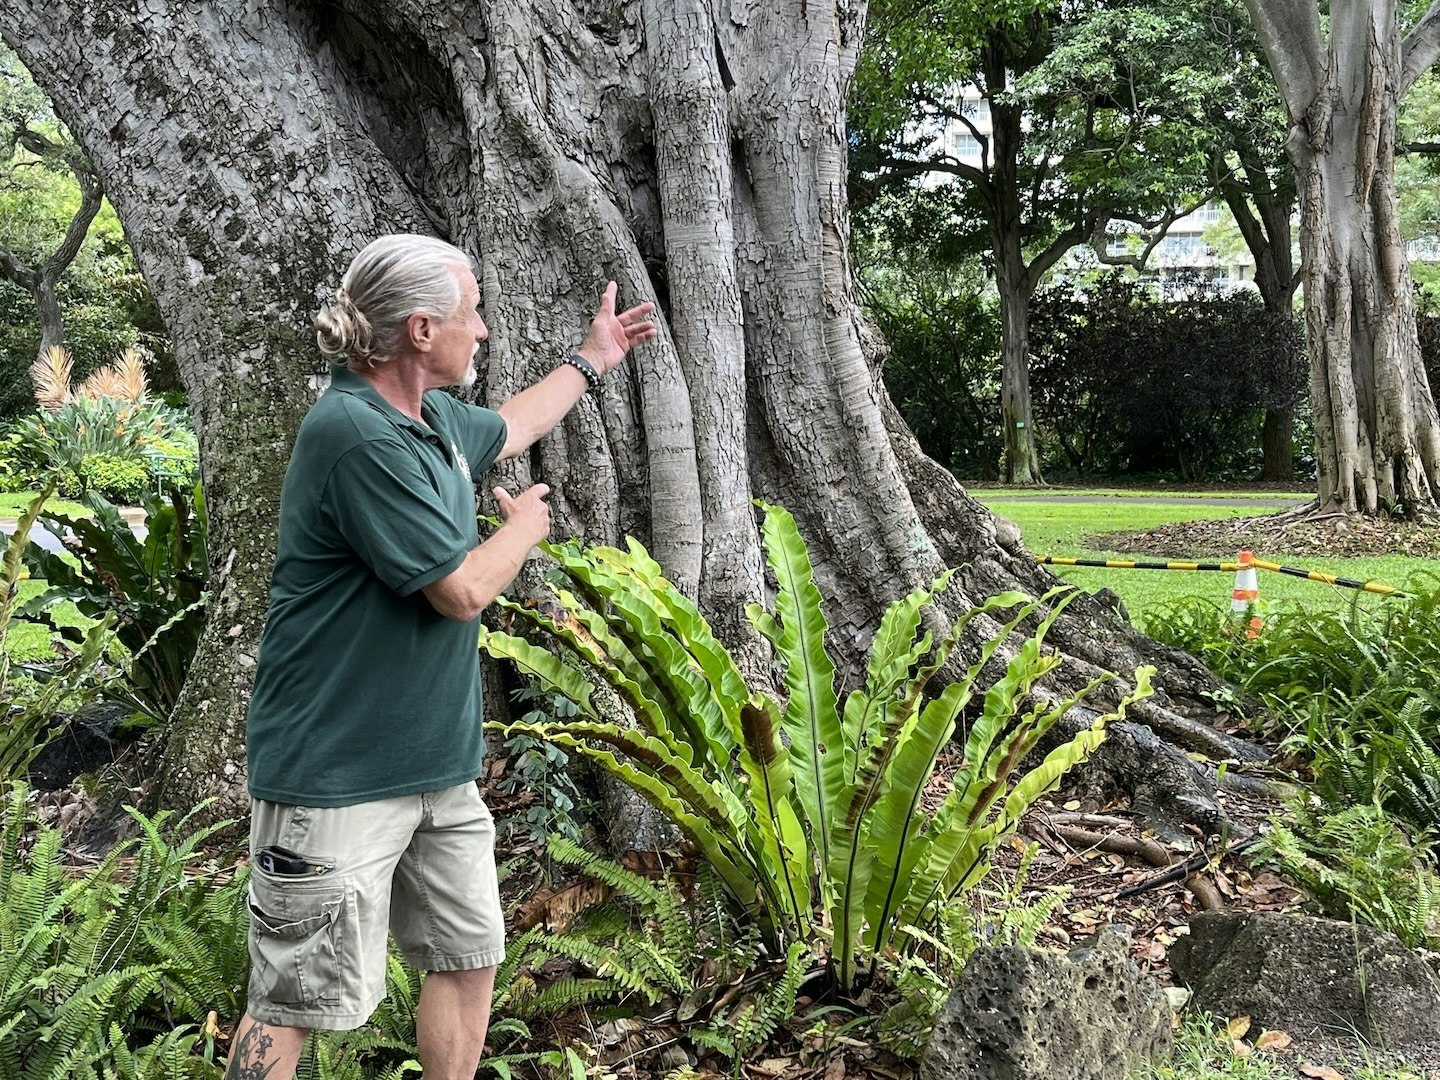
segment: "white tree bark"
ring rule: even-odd
[[[214,596],[205,640],[173,726],[162,789],[169,804],[219,792],[224,810],[244,808],[239,743],[268,583],[280,477],[319,362],[307,324],[319,298],[333,288],[351,255],[376,234],[406,228],[440,233],[476,256],[490,336],[484,394],[495,404],[545,372],[582,334],[603,281],[617,278],[625,303],[655,298],[661,334],[529,455],[506,465],[502,480],[551,484],[557,532],[610,542],[636,535],[703,607],[754,674],[767,670],[742,610],[765,591],[752,497],[790,507],[809,541],[843,667],[853,674],[885,605],[950,565],[969,564],[951,611],[1005,586],[1042,590],[1054,582],[1012,541],[997,545],[994,520],[913,444],[862,349],[848,263],[845,98],[860,38],[862,0],[774,5],[752,0],[502,0],[458,6],[438,0],[353,0],[325,5],[250,0],[131,9],[112,0],[0,0],[1,29],[92,157],[172,331],[199,428],[214,539]],[[1177,673],[1171,705],[1213,683],[1085,602],[1057,629],[1079,681],[1101,665],[1153,658]],[[1155,722],[1207,739],[1164,707]]]
[[[1436,7],[1402,43],[1394,0],[1339,0],[1331,4],[1328,41],[1313,0],[1246,0],[1289,114],[1291,129],[1287,144],[1301,190],[1301,249],[1321,508],[1374,514],[1383,509],[1433,517],[1440,494],[1440,420],[1422,364],[1416,332],[1413,284],[1399,228],[1394,177],[1396,119],[1400,97],[1438,53]]]

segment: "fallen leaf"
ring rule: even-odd
[[[1345,1075],[1328,1066],[1303,1063],[1298,1066],[1299,1075],[1316,1080],[1345,1080]]]
[[[837,1057],[829,1062],[824,1073],[824,1080],[844,1080],[846,1073],[846,1068],[843,1058]]]
[[[1078,811],[1081,806],[1081,802],[1078,800],[1071,800],[1063,803],[1063,809],[1071,812]]]
[[[753,1071],[765,1076],[777,1077],[785,1071],[793,1062],[793,1058],[770,1058],[750,1067]]]
[[[1260,1050],[1283,1050],[1289,1047],[1294,1040],[1285,1031],[1267,1030],[1256,1040],[1255,1047]]]
[[[1229,1020],[1226,1026],[1226,1033],[1232,1039],[1241,1039],[1248,1032],[1251,1025],[1251,1018],[1247,1014]]]
[[[1248,1058],[1252,1056],[1253,1050],[1251,1046],[1240,1039],[1234,1039],[1232,1042],[1232,1050],[1235,1056],[1241,1058]]]

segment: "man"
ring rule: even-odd
[[[247,1012],[233,1038],[227,1078],[279,1080],[292,1076],[308,1030],[359,1028],[384,996],[388,932],[410,963],[427,972],[419,1002],[417,1036],[426,1080],[472,1078],[483,1047],[496,966],[504,956],[503,927],[493,853],[494,824],[475,787],[483,751],[477,630],[480,613],[513,579],[533,546],[549,534],[548,487],[539,483],[516,497],[494,488],[503,525],[480,544],[473,484],[497,459],[517,456],[553,428],[594,382],[619,364],[632,346],[655,336],[648,303],[615,314],[616,285],[609,283],[583,345],[546,377],[493,412],[461,403],[437,388],[474,383],[474,356],[488,332],[478,310],[479,290],[466,254],[440,241],[421,236],[386,236],[361,251],[315,326],[323,353],[347,359],[333,365],[331,384],[301,425],[282,489],[278,549],[247,734],[251,797],[250,984]]]

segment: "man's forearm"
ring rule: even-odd
[[[588,388],[584,374],[567,364],[558,367],[545,377],[507,401],[497,410],[504,419],[511,434],[506,450],[508,456],[521,452],[551,431],[575,405]]]
[[[461,621],[469,621],[477,616],[515,579],[534,545],[530,540],[517,529],[502,526],[491,537],[469,552],[461,566],[441,581],[426,586],[424,590],[431,603],[443,616]]]

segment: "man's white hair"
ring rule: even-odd
[[[326,303],[314,320],[319,347],[326,356],[346,356],[351,363],[373,366],[396,355],[408,318],[419,311],[444,321],[455,314],[463,298],[453,269],[472,267],[467,253],[437,238],[412,234],[385,235],[366,246],[352,261],[332,302]]]

